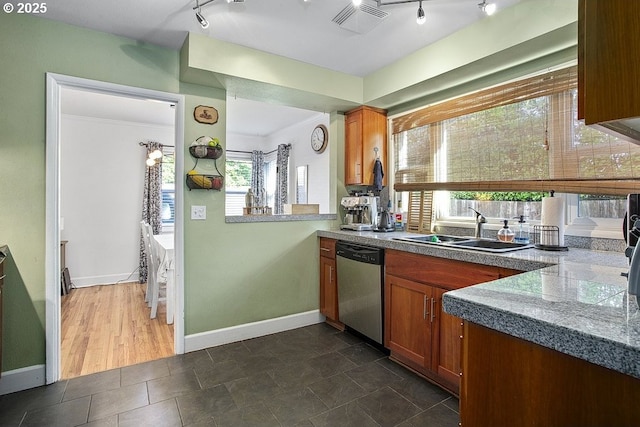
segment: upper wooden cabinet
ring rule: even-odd
[[[584,119],[586,125],[640,116],[640,1],[620,0],[579,0],[578,37],[578,119]]]
[[[364,106],[350,111],[345,114],[345,185],[373,185],[373,168],[376,158],[375,148],[378,148],[377,155],[382,163],[384,172],[383,185],[387,185],[386,175],[387,171],[387,130],[386,111],[370,107]]]

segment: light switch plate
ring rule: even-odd
[[[192,205],[191,208],[191,219],[194,220],[205,220],[206,218],[206,206],[200,206]]]

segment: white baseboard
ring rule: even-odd
[[[130,275],[130,273],[125,273],[121,274],[110,275],[100,276],[74,277],[70,278],[72,283],[75,288],[80,288],[93,286],[100,285],[110,285],[115,284],[119,282],[138,282],[139,278],[139,274]]]
[[[325,318],[318,310],[310,311],[267,320],[210,331],[185,336],[185,352],[191,352],[207,348],[258,337],[324,322]]]
[[[27,367],[21,368],[9,371],[3,372],[0,378],[0,395],[3,395],[15,392],[37,387],[44,385],[46,380],[45,373],[45,365],[34,365]]]

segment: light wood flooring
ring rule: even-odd
[[[173,325],[166,324],[166,309],[164,303],[159,304],[157,318],[149,319],[150,309],[144,301],[144,292],[146,285],[135,282],[73,289],[68,295],[62,297],[61,380],[88,374],[131,365],[173,355]]]

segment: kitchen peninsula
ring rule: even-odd
[[[444,293],[443,299],[444,311],[463,320],[460,405],[462,426],[537,425],[637,425],[636,405],[640,398],[640,315],[635,299],[628,298],[626,278],[619,276],[628,269],[627,259],[620,253],[571,248],[568,252],[547,252],[536,249],[529,249],[503,254],[497,254],[398,241],[394,239],[408,233],[390,233],[319,231],[317,236],[349,241],[401,251],[519,270],[524,273]]]

